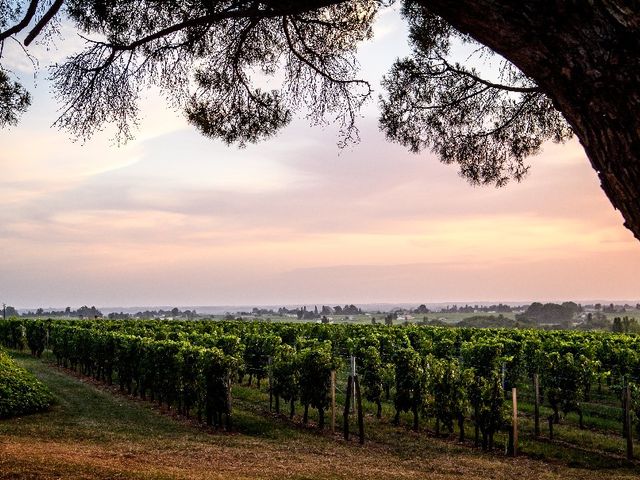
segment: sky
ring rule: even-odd
[[[58,44],[58,50],[35,51],[41,67],[34,82],[32,65],[17,51],[7,51],[2,62],[22,78],[34,96],[33,105],[17,127],[0,131],[0,300],[19,308],[44,306],[245,305],[403,303],[640,299],[640,244],[624,226],[621,215],[611,207],[578,141],[546,145],[541,154],[530,159],[532,169],[525,180],[502,188],[469,186],[453,166],[442,165],[432,153],[411,154],[398,145],[387,142],[377,126],[377,102],[366,105],[358,122],[362,141],[341,151],[335,126],[313,127],[300,117],[273,139],[242,149],[203,137],[151,90],[141,103],[141,123],[134,140],[121,147],[114,144],[108,131],[82,144],[71,140],[68,133],[51,128],[58,106],[50,97],[45,65],[77,48],[79,41],[72,32],[64,32],[68,40]],[[378,17],[374,38],[360,47],[361,76],[372,81],[379,94],[378,82],[396,57],[407,54],[406,28],[396,11],[388,10]]]

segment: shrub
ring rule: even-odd
[[[6,418],[40,411],[48,408],[52,401],[52,396],[48,389],[29,372],[25,369],[19,366],[4,352],[0,351],[0,418]]]

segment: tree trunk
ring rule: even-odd
[[[505,57],[536,82],[570,124],[585,150],[591,164],[598,174],[602,187],[614,207],[620,211],[628,228],[640,240],[640,114],[640,12],[633,0],[605,0],[594,2],[581,2],[537,0],[518,2],[507,0],[418,0],[421,4],[456,28]]]

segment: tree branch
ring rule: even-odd
[[[519,87],[501,84],[488,81],[474,74],[467,70],[458,68],[447,62],[445,58],[440,55],[437,55],[440,60],[445,66],[445,71],[443,72],[450,71],[457,74],[466,76],[477,82],[492,88],[517,93],[541,93],[539,86],[531,87]]]
[[[446,103],[441,104],[424,106],[418,105],[413,102],[412,103],[411,107],[420,110],[433,110],[444,109],[457,106],[464,102],[480,95],[490,89],[492,87],[485,86],[480,89],[456,99]]]
[[[0,42],[4,40],[14,34],[19,32],[23,29],[28,26],[36,12],[39,0],[31,0],[29,6],[25,15],[21,21],[15,25],[4,32],[0,32]]]
[[[299,52],[298,52],[293,44],[289,30],[287,17],[283,17],[283,29],[288,46],[290,50],[299,61],[306,65],[315,72],[330,81],[337,84],[354,84],[365,85],[371,94],[371,87],[368,81],[353,79],[342,79],[336,78],[312,63]],[[299,38],[307,50],[311,50],[304,43],[299,32],[296,32]]]
[[[43,16],[32,29],[27,36],[24,41],[24,46],[29,46],[32,42],[41,32],[49,22],[58,12],[65,0],[55,0],[51,6]]]
[[[314,6],[308,6],[302,9],[293,7],[284,9],[260,9],[252,8],[241,10],[223,10],[220,12],[186,20],[168,27],[128,44],[116,44],[102,43],[115,50],[133,50],[141,46],[187,28],[201,26],[206,26],[222,20],[249,18],[257,19],[274,18],[284,16],[302,11],[307,11],[340,3],[345,0],[327,0],[325,1],[309,2]]]
[[[536,97],[535,93],[533,94],[528,94],[524,100],[520,104],[517,110],[505,121],[501,124],[490,130],[473,134],[473,137],[481,138],[490,136],[500,132],[512,125],[514,121],[518,118],[528,104]]]

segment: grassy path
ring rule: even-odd
[[[145,403],[111,393],[60,371],[45,363],[24,355],[14,355],[17,361],[37,375],[54,393],[57,403],[49,412],[0,422],[0,479],[119,478],[159,479],[170,478],[198,479],[213,478],[310,479],[320,478],[369,479],[496,479],[614,479],[638,478],[639,470],[619,469],[587,470],[523,458],[514,459],[485,454],[447,442],[437,441],[420,434],[395,430],[398,442],[382,441],[361,446],[326,435],[322,435],[269,419],[241,405],[233,416],[239,434],[210,433],[189,423],[160,413]]]

